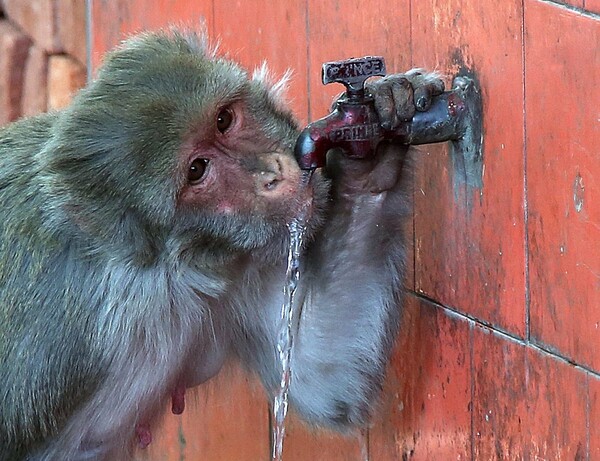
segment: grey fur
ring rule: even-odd
[[[182,183],[177,155],[191,127],[204,124],[205,109],[234,100],[246,100],[263,136],[272,140],[271,149],[289,157],[298,128],[279,98],[280,88],[270,89],[263,70],[255,80],[230,61],[213,57],[201,38],[176,32],[147,34],[132,39],[108,57],[96,80],[80,92],[68,110],[15,122],[0,131],[0,460],[124,460],[132,457],[136,424],[156,418],[177,381],[192,386],[211,378],[227,357],[236,357],[261,376],[269,392],[274,392],[278,377],[275,343],[288,239],[284,216],[251,216],[238,213],[225,217],[199,209],[181,209],[178,199]],[[317,174],[313,180],[314,206],[305,258],[298,335],[292,357],[291,399],[295,409],[311,423],[342,429],[366,423],[382,381],[385,365],[398,323],[403,254],[399,212],[406,207],[399,183],[404,151],[385,147],[378,161],[395,161],[392,173],[380,174],[375,163],[355,179],[365,187],[355,187],[343,161],[332,161],[331,182]],[[252,152],[252,136],[246,142]]]

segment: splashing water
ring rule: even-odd
[[[279,390],[274,398],[272,410],[274,423],[273,427],[272,456],[272,461],[282,461],[283,442],[285,434],[285,420],[288,408],[288,395],[291,378],[290,360],[293,342],[293,311],[295,295],[300,275],[300,255],[305,228],[303,220],[299,218],[292,221],[288,226],[290,234],[290,244],[288,254],[287,268],[284,289],[284,300],[282,304],[279,328],[278,327],[277,351],[282,371]]]

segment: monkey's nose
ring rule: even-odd
[[[284,177],[283,171],[284,169],[279,155],[275,154],[262,159],[262,164],[256,176],[257,181],[257,185],[261,191],[266,192],[273,191],[283,181]]]
[[[266,191],[270,191],[274,190],[283,179],[283,175],[279,172],[265,171],[260,171],[258,180],[261,188]]]

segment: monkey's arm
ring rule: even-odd
[[[381,387],[385,367],[398,326],[404,257],[405,253],[401,229],[407,207],[400,180],[404,162],[405,148],[382,145],[374,161],[353,161],[337,156],[328,168],[333,180],[332,206],[323,228],[309,248],[304,276],[306,291],[292,358],[292,380],[290,397],[297,410],[309,420],[342,428],[366,423],[373,403]]]
[[[351,160],[338,151],[330,153],[326,170],[332,180],[331,205],[325,224],[308,251],[305,274],[306,290],[292,360],[291,398],[298,410],[310,420],[340,427],[365,424],[382,383],[384,371],[398,327],[401,307],[401,293],[405,259],[402,228],[409,212],[407,192],[410,179],[404,170],[406,147],[382,142],[374,159],[366,160]],[[436,75],[413,70],[403,75],[392,75],[368,84],[382,126],[392,130],[413,117],[415,111],[428,110],[432,97],[443,92],[444,84]]]

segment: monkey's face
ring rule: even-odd
[[[247,101],[237,101],[215,109],[212,123],[208,123],[186,141],[182,150],[180,162],[183,179],[178,201],[180,207],[191,210],[195,209],[224,216],[236,214],[268,217],[272,219],[288,221],[299,211],[300,204],[309,199],[309,190],[302,187],[300,169],[291,154],[290,139],[274,140],[269,138],[247,106]]]
[[[44,170],[50,172],[58,193],[64,191],[70,212],[79,214],[73,219],[89,233],[101,234],[110,239],[127,222],[139,223],[151,236],[172,241],[176,237],[226,249],[254,249],[276,243],[279,247],[287,237],[287,225],[312,198],[315,189],[322,198],[325,190],[314,180],[309,188],[302,187],[302,174],[293,157],[292,150],[298,135],[298,128],[279,93],[285,82],[271,83],[263,68],[250,77],[234,63],[213,56],[203,45],[199,36],[175,35],[142,35],[129,41],[108,56],[96,79],[76,97],[74,103],[60,118],[52,153]]]
[[[236,66],[225,60],[205,61],[193,85],[188,86],[190,93],[177,96],[182,100],[171,119],[181,120],[186,129],[181,133],[175,171],[176,192],[175,217],[177,228],[183,228],[186,233],[196,232],[199,240],[212,243],[216,240],[236,248],[252,249],[275,245],[278,249],[288,236],[287,225],[308,207],[310,216],[315,188],[317,181],[305,186],[302,173],[293,155],[293,148],[298,135],[298,127],[273,85],[261,73],[250,78]]]
[[[292,154],[292,147],[297,135],[297,131],[291,120],[272,110],[266,100],[261,100],[261,94],[246,88],[242,94],[230,101],[218,103],[202,117],[202,122],[195,125],[182,146],[179,161],[180,188],[177,201],[178,211],[186,215],[195,215],[201,217],[204,223],[208,217],[213,222],[219,222],[219,234],[225,234],[228,222],[237,242],[245,246],[259,246],[266,243],[277,234],[284,231],[286,226],[312,199],[313,188],[304,186],[301,172]],[[251,232],[240,232],[239,225],[241,221],[252,227]]]

